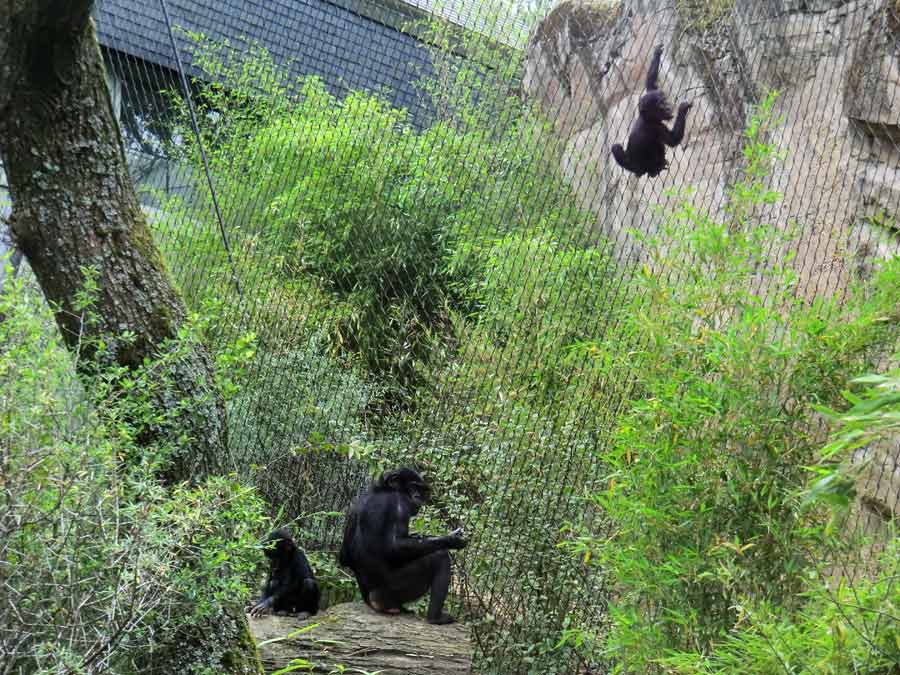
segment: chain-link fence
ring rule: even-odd
[[[641,652],[609,625],[609,599],[666,624],[684,597],[696,597],[698,611],[728,615],[733,626],[752,619],[739,608],[762,582],[802,590],[763,564],[827,566],[822,578],[855,578],[888,540],[898,504],[897,442],[857,450],[860,501],[842,524],[871,538],[864,553],[812,552],[801,535],[779,538],[803,516],[770,490],[783,477],[785,493],[803,488],[812,448],[825,444],[824,427],[796,411],[814,402],[836,407],[846,376],[887,365],[897,333],[810,346],[791,351],[799,324],[776,320],[837,297],[844,304],[820,313],[839,325],[864,316],[860,298],[875,299],[880,262],[897,254],[899,102],[894,100],[899,19],[891,2],[683,1],[562,2],[556,8],[509,3],[340,0],[196,1],[180,0],[101,0],[96,11],[97,27],[135,181],[170,269],[191,306],[216,316],[210,337],[219,347],[252,332],[258,349],[229,405],[232,461],[301,532],[301,540],[324,569],[339,544],[343,511],[377,469],[406,463],[419,467],[435,485],[436,505],[420,527],[465,526],[471,544],[455,558],[454,602],[473,624],[483,672],[601,672],[617,656],[591,646],[589,637],[619,636],[620,655]],[[704,530],[711,522],[683,514],[751,510],[756,524],[724,523],[699,550],[710,568],[655,546],[653,536],[677,538],[649,489],[691,491],[635,466],[653,461],[644,443],[653,423],[673,446],[719,442],[718,454],[785,453],[736,466],[678,456],[685,476],[747,492],[727,497],[698,492],[680,505],[680,528]],[[671,381],[680,407],[697,383],[685,363],[697,365],[696,378],[722,382],[745,364],[724,361],[759,352],[705,348],[702,364],[683,357],[716,330],[786,354],[780,387],[771,372],[759,375],[760,398],[780,397],[779,406],[698,401],[697,427],[721,425],[719,435],[693,433],[674,403],[662,414],[648,412]],[[612,158],[610,147],[627,141],[656,44],[664,45],[658,83],[674,106],[689,101],[684,142],[665,150],[670,166],[657,177],[635,177]],[[871,639],[872,664],[891,657],[876,624],[848,627]],[[601,551],[612,545],[645,557],[643,570]],[[661,586],[634,602],[626,573]],[[774,313],[751,330],[744,321],[762,306]],[[678,311],[696,311],[693,321],[665,324]],[[727,420],[753,418],[750,409],[773,417],[732,426]],[[879,327],[897,324],[887,299]],[[691,590],[664,587],[694,574]],[[321,570],[326,582],[341,586],[340,572]],[[812,366],[817,349],[837,365]],[[630,486],[628,501],[616,503],[618,485]],[[774,89],[781,91],[769,108],[756,109]],[[626,526],[629,511],[648,534]],[[680,565],[669,577],[648,568]],[[723,297],[746,304],[716,306]],[[739,471],[760,470],[758,482]]]

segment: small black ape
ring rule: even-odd
[[[355,499],[347,515],[339,562],[354,572],[364,601],[376,611],[391,614],[403,612],[403,604],[416,600],[431,591],[427,619],[431,624],[448,624],[455,620],[442,609],[449,589],[451,561],[448,549],[462,549],[466,543],[458,529],[443,537],[425,537],[409,533],[409,521],[429,499],[431,489],[415,470],[405,468],[383,474],[365,493]]]
[[[665,157],[665,144],[674,147],[680,144],[684,135],[687,111],[692,107],[692,103],[684,102],[679,105],[676,121],[672,129],[668,129],[664,122],[672,119],[673,113],[664,93],[657,87],[657,80],[663,47],[659,44],[655,49],[646,80],[646,93],[641,97],[638,107],[639,114],[630,131],[626,150],[619,144],[612,145],[612,153],[618,164],[639,177],[645,174],[654,178],[669,165]]]
[[[270,562],[268,577],[259,601],[248,608],[250,615],[256,617],[271,610],[278,614],[297,614],[304,618],[319,612],[320,592],[311,568],[303,551],[297,546],[287,530],[283,529],[276,529],[269,534],[264,541],[265,553]]]

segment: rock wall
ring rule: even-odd
[[[796,264],[805,294],[841,291],[855,272],[869,273],[873,258],[899,251],[896,219],[900,214],[900,22],[893,12],[895,0],[737,0],[717,18],[710,6],[692,13],[673,0],[625,0],[612,7],[596,0],[562,0],[534,31],[528,46],[523,91],[555,120],[561,143],[560,165],[583,205],[597,214],[597,230],[614,241],[619,259],[637,261],[643,252],[627,230],[653,232],[660,219],[653,206],[669,207],[680,199],[669,191],[694,187],[693,203],[714,214],[724,206],[726,187],[742,166],[742,136],[752,105],[771,89],[780,89],[776,112],[783,117],[773,139],[786,158],[776,166],[771,184],[784,198],[761,214],[766,221],[799,229]],[[653,46],[660,42],[665,48],[659,82],[673,103],[692,100],[684,144],[669,152],[670,169],[657,178],[636,178],[616,165],[609,154],[612,143],[625,141],[637,107]]]

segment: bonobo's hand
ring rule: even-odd
[[[654,49],[654,56],[657,55],[661,54],[663,51],[663,46],[662,44],[658,44]]]
[[[252,607],[249,611],[250,616],[255,617],[259,617],[263,615],[268,612],[272,604],[272,597],[263,600],[258,603]]]
[[[448,549],[461,549],[465,547],[467,542],[465,540],[462,535],[462,528],[458,528],[443,538]]]
[[[679,112],[684,111],[686,111],[692,108],[693,104],[692,102],[683,102],[679,104],[678,108]]]

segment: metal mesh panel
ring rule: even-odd
[[[779,63],[746,63],[696,48],[692,55],[708,72],[691,80],[669,44],[659,81],[673,103],[705,96],[716,104],[693,107],[684,146],[669,151],[670,170],[631,193],[609,154],[609,143],[626,140],[628,127],[605,127],[601,137],[584,120],[602,117],[603,111],[577,108],[587,96],[562,96],[539,112],[555,130],[579,124],[587,131],[569,136],[566,148],[541,124],[525,125],[507,106],[529,76],[524,47],[543,38],[537,23],[547,13],[469,3],[434,6],[427,3],[303,0],[248,2],[168,0],[169,23],[162,2],[99,1],[96,19],[135,180],[168,263],[190,304],[215,300],[224,308],[213,339],[222,344],[253,330],[260,348],[229,411],[234,467],[255,479],[274,507],[309,522],[308,548],[328,552],[339,545],[340,513],[370,478],[369,465],[355,454],[365,448],[447,471],[441,486],[467,492],[468,505],[442,505],[450,521],[471,509],[503,529],[473,541],[455,558],[454,603],[476,619],[481,670],[525,673],[540,642],[554,643],[568,620],[589,620],[602,626],[607,600],[606,581],[598,570],[559,559],[560,528],[571,521],[604,532],[603,516],[582,497],[604,483],[603,453],[617,415],[630,393],[629,383],[523,381],[521,373],[543,357],[502,336],[503,330],[601,341],[618,330],[614,310],[625,302],[646,255],[628,228],[653,233],[672,177],[698,164],[736,166],[749,109],[732,84],[768,81],[773,87],[830,86],[836,62],[803,50],[802,41],[831,32],[841,2],[808,17],[797,45],[785,45],[799,71],[808,60],[809,85],[783,81]],[[216,131],[226,124],[204,86],[217,78],[201,65],[196,38],[188,30],[228,44],[227,59],[267,52],[274,65],[256,85],[262,92],[281,81],[286,100],[303,100],[304,77],[319,76],[335,107],[358,90],[378,95],[384,108],[371,111],[371,122],[322,126],[318,153],[352,150],[372,167],[341,159],[341,175],[321,177],[322,165],[296,146],[316,139],[316,133],[269,120],[268,146],[255,136],[249,158],[230,147],[235,172],[227,172]],[[868,267],[881,244],[871,228],[854,228],[847,237],[831,224],[851,192],[870,190],[851,171],[825,176],[801,154],[787,156],[778,176],[804,176],[766,216],[773,222],[798,221],[798,236],[780,254],[794,256],[800,298],[839,293],[850,277],[839,256],[853,250],[858,266]],[[427,268],[432,254],[446,252],[444,223],[415,216],[436,204],[479,247],[501,246],[485,281],[524,308],[518,324],[500,326],[490,354],[481,342],[456,343],[453,323],[490,315],[461,289],[456,274]],[[286,245],[282,229],[309,227],[308,201],[328,189],[336,212],[322,215],[328,227],[343,228],[342,218],[364,214],[345,246],[360,268],[327,269],[308,264],[305,251]],[[516,386],[552,393],[577,386],[586,394],[568,406],[475,411],[481,386],[503,387],[496,400],[524,395]],[[579,256],[550,296],[528,284],[538,274],[562,274],[545,246],[503,238],[525,230],[536,237],[543,230],[565,251],[594,251],[597,257]],[[784,3],[738,3],[722,31],[738,24],[765,41],[769,26],[789,15]],[[687,28],[676,4],[662,2],[642,50],[648,62],[654,43]],[[840,138],[821,137],[829,152],[849,158],[853,134],[896,147],[896,141],[854,118]],[[375,349],[367,362],[365,323],[384,325],[395,345],[409,344],[408,362],[397,363]],[[562,47],[569,54],[596,47],[597,15],[573,12],[568,36],[585,42]],[[458,91],[447,84],[463,63],[475,64],[466,91],[488,115],[476,116],[451,106]],[[815,108],[820,92],[811,90],[802,110],[778,110],[826,131],[836,125]],[[472,162],[496,161],[489,169],[512,178],[491,181],[492,194],[481,194],[483,171],[466,168],[464,142],[473,143]],[[722,206],[722,190],[734,177],[697,184],[693,202]],[[699,155],[690,138],[706,125],[719,129],[718,155]],[[371,199],[344,206],[333,195],[349,185],[372,188]],[[646,61],[620,73],[593,53],[596,71],[643,81]],[[579,86],[577,69],[557,62],[554,87]],[[214,155],[211,170],[174,152],[200,148]],[[558,672],[589,672],[573,655],[560,651]],[[185,125],[184,95],[193,97],[199,139]],[[360,282],[379,255],[388,257],[381,280]],[[859,35],[835,35],[830,46],[849,55]],[[559,308],[564,319],[546,327],[534,307]],[[524,164],[550,178],[524,189]],[[409,176],[420,170],[440,175],[443,182],[415,183]],[[588,294],[577,278],[597,279],[596,291]],[[464,250],[450,267],[463,268],[472,262]],[[391,107],[407,112],[381,128]],[[451,289],[436,300],[432,285]],[[430,134],[433,142],[416,145],[419,134]],[[526,159],[517,162],[509,138]],[[372,205],[384,198],[387,216]],[[477,154],[495,141],[499,151]],[[900,205],[878,200],[896,214]],[[532,212],[519,211],[524,196]],[[423,416],[423,391],[431,397]],[[534,105],[523,95],[521,109]],[[366,219],[385,218],[368,228]]]

